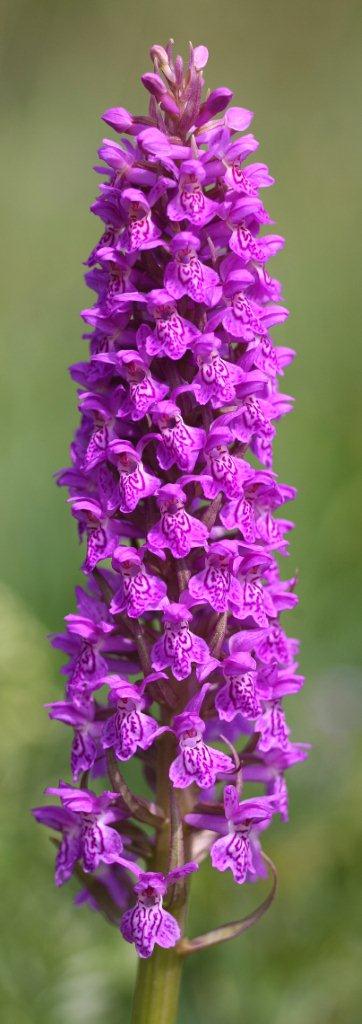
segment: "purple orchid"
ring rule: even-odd
[[[93,499],[80,498],[72,499],[72,514],[79,520],[81,533],[85,532],[87,536],[87,555],[82,567],[85,574],[90,574],[100,562],[111,556],[116,545],[119,529],[116,521],[109,518],[103,510],[100,502]]]
[[[153,422],[160,431],[160,435],[156,434],[157,444],[157,456],[160,467],[167,471],[175,464],[184,471],[189,472],[193,469],[206,440],[206,434],[203,429],[188,427],[185,423],[177,405],[170,401],[163,401],[154,406],[151,414]]]
[[[69,879],[78,860],[82,859],[84,872],[93,872],[101,861],[107,864],[117,863],[123,852],[123,842],[118,832],[110,826],[125,818],[125,811],[116,806],[115,802],[119,800],[118,794],[106,790],[99,798],[92,792],[74,788],[62,782],[58,787],[48,787],[45,792],[51,795],[60,797],[62,807],[46,806],[33,810],[36,820],[63,833],[56,860],[55,880],[57,885],[61,885]]]
[[[136,752],[138,747],[144,751],[153,744],[154,740],[164,732],[166,727],[160,727],[155,719],[143,712],[146,702],[143,695],[145,687],[151,679],[157,679],[159,675],[155,673],[144,680],[142,685],[138,687],[117,676],[110,676],[107,681],[110,690],[109,695],[110,706],[115,706],[115,711],[103,726],[101,738],[101,746],[105,749],[112,748],[117,759],[127,762]]]
[[[208,529],[199,519],[189,514],[185,509],[186,501],[186,494],[178,484],[167,484],[160,488],[158,494],[158,502],[162,518],[148,532],[147,542],[150,549],[161,558],[165,558],[164,550],[167,546],[175,559],[186,557],[190,552],[192,548],[206,547],[208,535]]]
[[[176,197],[169,202],[167,209],[168,218],[172,221],[181,221],[187,218],[189,222],[197,227],[204,227],[214,216],[218,209],[218,204],[208,198],[201,187],[206,175],[204,169],[197,159],[184,161],[180,167],[179,189]]]
[[[188,892],[187,878],[197,863],[184,861],[190,846],[198,862],[209,853],[214,868],[231,871],[238,885],[264,876],[269,862],[260,845],[260,836],[277,814],[287,821],[287,773],[307,756],[308,746],[293,742],[285,716],[284,699],[298,693],[303,683],[297,664],[298,642],[285,634],[280,617],[296,605],[295,574],[281,578],[279,559],[288,554],[288,537],[293,525],[283,514],[284,505],[295,497],[295,489],[279,481],[273,467],[273,446],[279,420],[292,410],[293,399],[279,390],[279,380],[294,357],[292,349],[275,343],[272,330],[287,319],[280,282],[269,273],[269,260],[284,246],[259,195],[274,182],[266,165],[252,158],[259,144],[249,129],[253,115],[248,109],[230,105],[233,95],[225,86],[203,94],[207,48],[191,46],[187,66],[170,44],[151,48],[152,71],[141,78],[149,98],[148,112],[135,116],[121,107],[110,107],[102,117],[118,138],[102,140],[96,172],[101,175],[100,193],[90,209],[101,220],[101,236],[86,261],[86,283],[94,295],[82,313],[89,355],[71,367],[81,419],[70,448],[70,466],[57,473],[58,485],[68,487],[70,506],[85,553],[82,568],[87,588],[76,590],[77,609],[66,617],[64,632],[52,637],[52,643],[66,654],[65,693],[47,705],[49,716],[71,727],[73,738],[69,765],[74,782],[45,790],[62,803],[35,809],[34,816],[59,834],[55,881],[60,885],[75,872],[82,882],[77,901],[100,911],[119,926],[141,958],[150,958],[156,944],[168,950],[166,988],[179,955],[239,933],[251,921],[231,924],[193,941],[182,936]],[[161,983],[148,986],[141,1019],[160,1019]],[[246,800],[239,800],[243,783],[251,787]],[[254,917],[267,910],[275,888]],[[131,875],[137,876],[133,906]],[[142,796],[134,791],[142,774]]]
[[[175,300],[181,299],[185,294],[195,301],[213,307],[221,296],[221,287],[217,273],[206,264],[201,262],[197,254],[200,247],[200,239],[190,231],[182,231],[174,236],[170,246],[172,255],[174,259],[167,265],[165,273],[165,286]]]
[[[196,343],[195,348],[199,369],[193,381],[193,390],[197,401],[202,405],[207,405],[210,401],[212,408],[217,409],[229,404],[235,400],[237,384],[245,381],[246,376],[238,366],[222,358],[219,352],[221,345],[220,339],[212,333],[202,335]]]
[[[66,634],[54,634],[51,639],[54,647],[59,648],[70,656],[69,664],[61,670],[69,677],[67,687],[67,697],[75,703],[83,706],[85,697],[88,700],[90,694],[101,687],[108,672],[108,665],[103,653],[112,645],[112,635],[114,627],[108,610],[99,597],[97,586],[93,586],[93,593],[86,594],[79,586],[76,591],[79,613],[66,615]]]
[[[112,565],[119,575],[120,584],[113,597],[110,606],[110,610],[113,615],[124,612],[131,618],[137,618],[145,612],[162,608],[167,600],[167,587],[163,580],[147,572],[143,564],[142,550],[138,551],[134,548],[127,546],[120,546],[113,552]]]
[[[192,619],[192,613],[182,604],[173,603],[166,606],[163,611],[164,631],[162,638],[156,642],[151,653],[152,665],[155,670],[161,670],[170,666],[173,675],[178,681],[190,676],[192,664],[202,665],[211,660],[208,644],[202,639],[191,632],[189,628],[189,623]]]
[[[130,418],[135,421],[142,419],[147,414],[154,404],[164,399],[168,391],[167,385],[155,380],[149,369],[147,359],[145,360],[135,350],[121,350],[117,351],[101,352],[93,356],[93,366],[102,367],[105,373],[109,367],[110,372],[117,372],[122,378],[122,383],[117,390],[117,405],[116,416],[122,418]]]
[[[197,327],[180,315],[172,292],[165,289],[154,289],[148,294],[147,310],[154,323],[153,331],[147,324],[142,324],[137,333],[137,341],[140,351],[150,358],[164,355],[174,360],[180,359],[199,333]]]
[[[205,562],[205,568],[190,579],[188,586],[188,593],[185,599],[189,605],[200,602],[207,603],[216,611],[220,613],[229,610],[237,617],[243,601],[243,595],[242,586],[237,577],[233,572],[234,563],[241,560],[237,558],[237,542],[225,541],[210,545]]]
[[[211,427],[205,447],[205,453],[206,465],[209,476],[204,476],[203,488],[205,496],[211,499],[222,493],[231,498],[239,496],[244,484],[253,474],[252,468],[246,460],[234,456],[228,448],[231,438],[228,429],[218,427],[217,421]]]
[[[221,720],[231,722],[237,714],[241,714],[244,718],[253,721],[263,712],[257,689],[257,682],[256,661],[248,653],[228,657],[222,663],[221,667],[225,682],[218,691],[215,698],[215,706]]]
[[[177,943],[181,935],[180,928],[175,918],[163,908],[163,898],[169,886],[174,884],[192,872],[196,871],[198,866],[195,862],[189,862],[165,875],[159,872],[143,872],[139,874],[137,883],[134,888],[137,895],[137,901],[134,907],[126,911],[121,920],[121,932],[126,941],[134,943],[138,954],[142,958],[148,958],[152,954],[155,944],[165,948],[170,948]]]
[[[95,763],[102,753],[100,742],[102,723],[97,717],[97,710],[94,700],[90,697],[81,703],[76,704],[69,701],[58,701],[45,705],[49,710],[49,717],[69,725],[74,728],[74,737],[71,752],[71,769],[74,780],[77,781],[81,774],[94,768]]]
[[[211,859],[213,867],[220,871],[231,870],[235,881],[239,884],[243,884],[246,880],[253,880],[253,876],[261,877],[265,876],[265,870],[260,854],[260,847],[258,839],[258,828],[268,825],[273,815],[273,804],[268,797],[254,798],[239,802],[238,792],[235,786],[229,785],[224,788],[224,816],[220,816],[204,814],[187,814],[186,819],[190,825],[220,833],[222,838],[215,841],[211,849]]]
[[[126,221],[126,226],[120,235],[119,242],[120,247],[127,253],[133,253],[142,250],[153,248],[159,244],[161,232],[152,219],[151,208],[147,198],[141,190],[132,188],[128,188],[121,191],[120,204],[123,208]]]
[[[171,763],[169,775],[174,787],[183,789],[195,782],[200,788],[208,789],[214,785],[217,775],[235,771],[235,765],[229,756],[205,744],[202,737],[206,726],[199,713],[209,684],[204,684],[199,692],[188,703],[183,712],[175,717],[173,721],[173,729],[179,744],[179,752],[175,760]]]
[[[115,457],[119,476],[119,486],[120,496],[118,506],[120,512],[125,513],[133,512],[140,501],[154,494],[159,489],[159,480],[145,470],[139,455],[130,443],[126,441],[115,440],[110,443],[111,454]]]

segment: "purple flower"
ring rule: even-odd
[[[136,352],[132,350],[98,353],[93,358],[93,364],[105,367],[121,375],[122,379],[122,385],[117,394],[117,417],[126,418],[130,417],[134,421],[140,420],[147,414],[154,404],[162,400],[168,392],[168,386],[156,380],[152,375],[145,360]]]
[[[110,443],[110,448],[115,459],[119,475],[119,487],[120,495],[118,507],[120,512],[125,513],[133,512],[140,501],[154,494],[159,489],[159,480],[145,470],[139,455],[129,442],[116,440]]]
[[[227,755],[206,745],[202,738],[205,728],[205,723],[199,713],[205,695],[208,689],[208,684],[204,684],[199,693],[189,701],[183,712],[174,718],[173,729],[179,741],[179,752],[175,760],[171,763],[169,775],[174,787],[183,789],[195,783],[201,788],[208,789],[214,785],[217,775],[232,772],[235,768],[232,759]]]
[[[186,557],[194,547],[206,547],[208,534],[207,528],[200,520],[185,511],[186,499],[185,493],[179,485],[168,484],[161,487],[158,493],[158,503],[162,518],[148,532],[147,542],[150,549],[160,558],[164,558],[164,548],[168,547],[175,559]]]
[[[284,244],[284,240],[281,236],[273,235],[268,235],[261,239],[256,239],[244,221],[242,221],[234,227],[229,241],[230,249],[239,256],[242,264],[247,264],[250,260],[254,260],[262,264],[266,262],[280,250]]]
[[[167,891],[168,887],[192,872],[197,870],[197,863],[189,862],[165,875],[157,872],[140,872],[135,889],[137,900],[135,906],[124,914],[121,921],[121,932],[126,941],[134,943],[138,954],[142,958],[148,958],[152,954],[155,944],[165,948],[170,948],[176,944],[181,935],[179,926],[175,918],[163,908],[163,898]]]
[[[110,620],[109,611],[98,598],[96,587],[93,594],[86,594],[79,586],[76,590],[80,614],[70,614],[66,616],[66,633],[53,635],[52,642],[54,647],[59,648],[70,656],[69,664],[62,671],[69,677],[67,687],[67,698],[76,704],[80,702],[84,711],[84,698],[88,703],[90,694],[95,690],[101,687],[108,672],[108,665],[104,654],[106,650],[112,643],[111,637],[114,627]]]
[[[74,737],[71,752],[71,768],[73,777],[76,782],[82,773],[91,770],[101,753],[100,744],[101,722],[97,719],[95,702],[90,698],[79,704],[75,704],[69,701],[58,701],[46,705],[49,710],[49,717],[74,727]]]
[[[193,381],[193,391],[198,402],[203,406],[210,402],[215,410],[235,400],[237,384],[245,380],[245,375],[239,367],[222,358],[219,353],[221,342],[214,334],[204,334],[197,342],[195,346],[195,352],[199,369]]]
[[[238,610],[238,617],[243,620],[251,618],[257,625],[263,628],[268,626],[268,621],[266,601],[266,595],[261,581],[263,565],[263,561],[267,556],[250,554],[241,560],[240,571],[242,577],[241,598],[240,606]]]
[[[216,611],[220,613],[229,610],[238,617],[239,607],[243,599],[242,585],[233,573],[233,566],[237,557],[237,545],[234,541],[216,543],[210,545],[205,564],[205,568],[190,579],[188,586],[187,604],[202,602],[207,603]]]
[[[101,503],[93,499],[87,499],[79,498],[72,501],[72,513],[79,521],[81,525],[81,533],[85,532],[87,536],[87,555],[82,567],[85,574],[90,574],[101,561],[111,556],[116,545],[119,532],[119,524],[111,519],[103,512]]]
[[[113,615],[124,612],[132,618],[137,618],[147,611],[160,609],[164,605],[167,594],[167,587],[163,580],[147,572],[143,564],[142,552],[128,546],[123,546],[115,549],[112,560],[112,565],[120,576],[120,584],[113,597],[110,606],[110,610]]]
[[[153,331],[147,324],[142,324],[137,333],[137,342],[141,350],[150,358],[165,355],[174,360],[180,360],[199,332],[195,325],[179,315],[173,292],[165,289],[154,289],[149,293],[147,303],[147,311],[154,321]]]
[[[175,299],[179,299],[186,294],[197,303],[202,303],[208,306],[214,306],[221,294],[221,289],[217,273],[206,264],[201,262],[197,254],[200,247],[200,239],[189,231],[181,231],[173,239],[170,246],[171,252],[174,259],[166,267],[164,282],[167,289]]]
[[[257,688],[256,661],[248,654],[240,655],[224,659],[221,666],[225,682],[218,691],[215,698],[215,706],[222,721],[231,722],[239,712],[245,718],[252,721],[258,718],[262,711],[262,707]]]
[[[152,650],[151,655],[153,668],[158,671],[170,667],[172,672],[176,679],[181,680],[187,678],[190,674],[193,663],[203,665],[210,660],[210,653],[207,643],[189,630],[189,623],[192,618],[191,612],[183,604],[171,603],[164,609],[163,615],[164,625],[164,632],[162,638],[156,642]]]
[[[220,517],[225,527],[230,530],[239,528],[247,542],[254,543],[257,539],[263,541],[271,550],[283,547],[284,543],[284,532],[292,526],[287,520],[274,520],[270,511],[287,500],[282,487],[277,485],[272,473],[256,471],[251,479],[245,485],[242,498],[232,500],[224,505]]]
[[[117,676],[110,676],[107,681],[110,688],[109,699],[111,705],[115,706],[116,710],[107,720],[102,729],[101,744],[104,749],[112,748],[117,759],[125,761],[130,759],[136,752],[138,747],[143,750],[148,749],[157,737],[165,731],[164,727],[159,727],[157,721],[143,711],[146,702],[143,696],[144,688],[148,680],[146,679],[141,687],[137,687]]]
[[[179,189],[176,197],[169,202],[167,209],[167,214],[171,221],[183,221],[186,217],[193,226],[203,227],[210,221],[217,212],[218,206],[214,201],[209,199],[202,189],[202,183],[205,178],[205,170],[197,160],[188,160],[181,164],[180,168]]]
[[[46,791],[60,797],[61,806],[35,809],[35,818],[60,834],[55,876],[58,885],[69,878],[76,864],[83,885],[77,900],[101,911],[115,924],[125,908],[120,931],[143,958],[151,955],[156,943],[167,948],[178,943],[188,893],[182,878],[197,866],[183,861],[191,837],[200,860],[209,850],[214,867],[231,871],[238,885],[266,875],[259,836],[276,814],[287,820],[287,772],[307,755],[307,745],[292,742],[283,700],[298,693],[304,682],[297,665],[298,641],[285,635],[282,616],[297,604],[295,571],[281,576],[278,557],[287,555],[291,523],[283,508],[295,495],[294,488],[279,481],[273,467],[273,446],[279,420],[291,411],[294,399],[279,390],[279,381],[295,352],[274,342],[273,329],[288,317],[280,283],[269,271],[269,261],[283,246],[259,192],[274,183],[266,165],[251,158],[260,144],[249,130],[252,112],[230,104],[233,95],[226,86],[204,93],[205,46],[190,47],[187,66],[170,44],[151,48],[152,70],[141,78],[149,100],[148,110],[136,116],[119,106],[108,108],[102,118],[118,136],[104,139],[98,151],[99,194],[90,209],[101,220],[100,235],[87,260],[85,280],[94,295],[82,312],[88,353],[71,367],[81,417],[70,448],[70,465],[57,473],[57,483],[68,488],[70,508],[78,529],[86,587],[76,589],[76,609],[65,618],[65,631],[51,640],[66,655],[65,690],[47,705],[49,716],[71,728],[70,772],[80,788],[65,782]],[[175,887],[176,918],[161,904],[169,886]],[[129,872],[137,877],[135,906],[131,906]],[[244,783],[251,787],[246,801],[238,796]],[[96,779],[97,795],[88,789],[88,779]],[[208,943],[198,938],[192,949]],[[136,792],[142,775],[142,796]]]
[[[189,814],[185,817],[188,823],[199,828],[205,828],[221,834],[221,838],[214,843],[211,849],[211,859],[213,867],[220,871],[231,870],[236,884],[241,884],[255,876],[261,877],[266,873],[260,855],[260,848],[258,838],[258,828],[267,826],[273,816],[273,804],[268,797],[255,798],[239,802],[237,788],[231,784],[224,788],[224,816],[214,816],[206,814]]]
[[[99,797],[89,791],[74,788],[62,782],[58,787],[48,787],[45,792],[51,795],[60,796],[62,807],[47,806],[33,809],[35,820],[63,833],[56,860],[55,880],[57,885],[61,885],[69,879],[78,860],[82,860],[84,872],[93,872],[101,862],[111,864],[118,861],[123,851],[123,843],[120,835],[111,825],[121,820],[125,815],[124,811],[114,806],[119,797],[117,793],[106,791]]]
[[[256,724],[257,731],[261,734],[258,744],[258,748],[263,752],[267,752],[271,749],[275,748],[284,751],[288,749],[290,731],[286,723],[284,712],[279,700],[275,700],[267,703],[265,709],[258,718]]]
[[[259,163],[253,163],[243,168],[240,159],[235,159],[228,168],[225,175],[225,181],[234,191],[244,195],[257,196],[259,187],[266,187],[274,184],[274,180],[270,175],[266,165]]]
[[[170,401],[163,401],[154,406],[152,413],[152,420],[160,431],[159,439],[157,445],[157,456],[160,467],[164,470],[169,470],[174,463],[181,469],[187,472],[193,470],[200,452],[205,445],[206,435],[204,430],[187,426],[184,421],[179,408],[176,404]]]
[[[231,440],[229,430],[219,428],[216,421],[209,433],[205,448],[206,467],[210,477],[204,477],[203,487],[206,498],[213,498],[222,493],[231,498],[240,495],[244,482],[252,476],[253,472],[248,462],[231,454],[228,445]]]
[[[161,232],[152,219],[150,206],[143,192],[137,189],[129,188],[122,191],[120,202],[124,209],[126,220],[126,226],[119,239],[120,247],[124,249],[126,253],[133,253],[137,251],[153,248],[158,245]]]

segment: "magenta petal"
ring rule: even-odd
[[[231,870],[235,881],[239,884],[243,884],[246,881],[248,873],[253,873],[253,866],[250,845],[248,837],[238,833],[233,833],[219,839],[213,844],[211,851],[211,859],[213,867],[220,871]]]

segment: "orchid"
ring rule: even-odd
[[[35,819],[57,833],[56,882],[61,886],[74,872],[83,885],[75,902],[88,904],[115,923],[141,959],[133,1015],[134,1024],[171,1024],[175,1019],[180,971],[184,956],[243,933],[268,909],[275,892],[275,869],[260,843],[276,814],[287,820],[287,768],[307,756],[307,746],[292,742],[283,700],[298,692],[304,680],[297,671],[297,641],[286,636],[279,616],[296,605],[295,578],[283,579],[279,562],[288,552],[287,536],[293,524],[278,511],[295,496],[294,488],[279,482],[272,465],[276,422],[292,408],[292,399],[278,391],[278,378],[294,356],[293,350],[275,344],[271,331],[288,318],[279,283],[265,267],[285,241],[268,229],[272,223],[259,192],[274,183],[266,164],[248,160],[259,146],[250,129],[252,112],[230,104],[232,92],[220,87],[203,98],[206,47],[191,47],[187,65],[170,45],[152,47],[153,72],[141,79],[150,97],[148,115],[134,116],[122,107],[110,107],[102,117],[119,139],[105,139],[99,151],[100,193],[91,210],[102,222],[102,234],[87,261],[86,283],[95,293],[95,302],[81,313],[87,326],[88,358],[70,367],[78,388],[80,423],[70,449],[71,465],[58,473],[58,484],[68,488],[70,508],[86,551],[82,567],[87,589],[76,588],[77,611],[67,616],[65,632],[51,639],[67,656],[65,696],[47,705],[49,716],[73,730],[70,767],[73,780],[45,790],[62,804],[35,808]],[[207,856],[216,872],[229,871],[238,887],[272,875],[271,891],[252,915],[189,940],[184,933],[191,876]],[[135,792],[137,774],[127,771],[137,758],[149,796]],[[256,795],[244,796],[243,785],[257,786]],[[137,876],[134,901],[130,877]]]

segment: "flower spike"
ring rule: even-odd
[[[258,143],[250,129],[253,113],[232,104],[232,92],[225,87],[203,92],[208,49],[190,45],[187,61],[175,55],[172,41],[151,47],[151,70],[141,77],[148,99],[148,113],[135,116],[120,106],[107,108],[102,119],[117,138],[103,140],[99,150],[101,185],[91,211],[101,220],[101,236],[86,261],[86,283],[95,295],[82,312],[88,356],[70,368],[78,389],[79,424],[70,448],[70,465],[57,475],[58,485],[67,487],[69,504],[84,550],[82,569],[86,586],[76,588],[76,610],[65,617],[65,630],[51,639],[65,654],[65,694],[45,705],[51,720],[65,724],[73,736],[68,780],[45,791],[61,802],[34,809],[34,817],[56,833],[56,885],[63,885],[73,873],[82,885],[76,900],[104,913],[143,959],[156,964],[179,960],[191,953],[242,934],[268,910],[276,892],[276,870],[260,845],[276,814],[288,820],[287,771],[307,756],[307,745],[293,742],[285,715],[285,698],[298,693],[303,683],[297,667],[298,642],[284,633],[280,616],[296,604],[295,576],[285,580],[280,571],[293,524],[280,510],[296,495],[293,487],[279,482],[273,467],[273,446],[278,420],[292,409],[293,398],[279,391],[279,379],[295,353],[275,343],[272,329],[288,320],[280,283],[269,271],[269,261],[285,245],[264,205],[264,192],[274,181],[266,164],[255,158]],[[207,855],[215,872],[228,872],[238,887],[272,875],[272,889],[253,914],[190,940],[183,935],[190,877]],[[134,761],[138,761],[149,797],[133,792]],[[157,1007],[145,1006],[135,1019],[158,1019]],[[136,1002],[142,1004],[142,971]],[[163,993],[162,983],[145,989]]]

